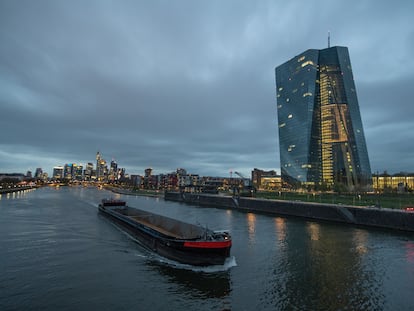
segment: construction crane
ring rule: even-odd
[[[250,187],[251,185],[251,180],[248,178],[247,178],[242,174],[236,171],[234,173],[239,176],[239,177],[243,179],[244,186],[246,187]]]
[[[242,189],[237,188],[238,193],[242,192],[241,193],[241,195],[246,196],[254,196],[255,194],[255,190],[252,186],[252,183],[250,178],[247,178],[242,174],[236,171],[234,173],[241,178],[243,182],[243,186]]]

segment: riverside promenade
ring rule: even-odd
[[[410,212],[394,209],[352,206],[346,205],[317,203],[313,203],[297,201],[275,200],[227,196],[197,193],[166,192],[163,199],[168,200],[182,202],[202,206],[208,206],[232,209],[244,212],[252,212],[263,213],[282,216],[292,216],[315,220],[336,222],[359,226],[364,226],[405,231],[414,232],[414,212]]]
[[[26,186],[28,187],[24,187],[8,188],[1,188],[0,190],[0,194],[3,194],[16,192],[29,190],[37,187],[30,186]]]

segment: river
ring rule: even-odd
[[[198,207],[156,198],[120,195],[94,188],[75,187],[41,188],[40,189],[0,195],[0,310],[414,310],[414,234],[354,227],[340,224],[315,222],[294,218],[285,218],[213,208]],[[228,229],[232,233],[233,242],[231,257],[223,266],[205,267],[193,267],[172,262],[145,250],[123,231],[97,212],[98,203],[105,197],[123,198],[132,206],[193,223],[198,223],[215,230]]]

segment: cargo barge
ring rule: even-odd
[[[131,234],[146,248],[164,257],[181,263],[198,266],[222,265],[229,256],[232,243],[231,237],[229,233],[225,231],[215,231],[196,225],[183,222],[175,219],[130,207],[123,200],[110,200],[104,199],[99,206],[99,212],[106,216],[124,228],[127,232]]]

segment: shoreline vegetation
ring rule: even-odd
[[[136,189],[124,188],[109,186],[108,186],[103,187],[107,190],[117,193],[127,195],[145,196],[152,197],[164,197],[164,192],[162,191],[152,190]]]
[[[403,209],[407,207],[414,207],[414,194],[408,193],[395,194],[390,192],[389,194],[379,193],[341,194],[335,193],[307,193],[285,192],[258,192],[255,197],[257,198],[278,200],[299,201],[303,202],[322,203],[344,205],[366,207],[386,208],[393,209]]]

